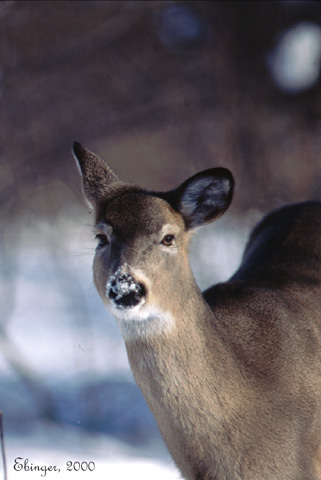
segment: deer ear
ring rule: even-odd
[[[106,199],[111,195],[113,195],[113,191],[121,185],[122,183],[113,171],[105,163],[100,157],[81,145],[77,142],[74,142],[73,147],[73,153],[83,179],[83,188],[85,197],[92,206],[99,202]]]
[[[216,168],[203,171],[186,180],[176,191],[178,194],[178,199],[177,208],[183,216],[188,227],[193,228],[209,223],[216,219],[224,213],[230,204],[233,196],[234,180],[230,171],[224,168]]]

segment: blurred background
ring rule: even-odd
[[[125,349],[115,321],[104,310],[93,286],[91,266],[95,245],[91,233],[92,219],[81,193],[80,178],[70,152],[74,139],[101,155],[123,179],[154,189],[170,189],[200,170],[218,165],[232,169],[237,187],[232,205],[222,220],[200,231],[194,242],[190,258],[200,288],[228,278],[237,266],[250,230],[265,212],[290,202],[320,197],[321,165],[321,5],[316,1],[4,1],[0,2],[0,278],[1,305],[0,328],[0,409],[3,413],[9,480],[22,477],[12,468],[16,457],[28,458],[33,464],[59,465],[63,471],[67,460],[96,461],[96,471],[84,473],[82,478],[178,478],[154,422],[129,372]],[[30,471],[23,478],[35,478]]]

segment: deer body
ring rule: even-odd
[[[233,181],[231,174],[225,169],[212,169],[196,175],[171,192],[155,193],[124,183],[94,154],[75,143],[74,152],[83,176],[85,196],[95,207],[98,244],[94,262],[95,284],[103,301],[117,319],[125,341],[129,360],[135,379],[158,423],[161,432],[171,454],[183,477],[189,480],[321,480],[321,204],[314,202],[288,207],[270,215],[254,230],[240,268],[229,282],[212,287],[202,294],[198,288],[189,267],[187,246],[192,230],[215,219],[225,211],[232,199]]]

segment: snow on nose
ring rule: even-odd
[[[117,271],[110,279],[107,285],[107,294],[109,298],[118,308],[122,309],[127,308],[131,308],[139,304],[145,299],[146,295],[146,289],[144,285],[140,282],[136,282],[134,278],[128,273],[122,273]]]

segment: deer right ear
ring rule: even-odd
[[[84,194],[88,202],[93,206],[103,200],[105,200],[112,195],[116,186],[119,187],[121,183],[119,179],[116,175],[105,163],[100,157],[77,142],[74,142],[73,147],[73,154],[83,179],[83,186]]]
[[[175,191],[176,201],[176,209],[180,211],[184,218],[188,228],[194,228],[211,222],[221,216],[229,206],[233,197],[234,180],[230,171],[224,168],[215,168],[200,172],[187,180]]]

